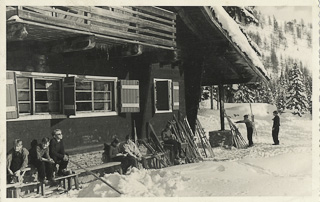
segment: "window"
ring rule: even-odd
[[[75,90],[76,94],[76,111],[82,112],[86,112],[109,111],[115,111],[115,80],[88,80],[76,79],[76,86]]]
[[[27,115],[42,114],[46,113],[53,114],[57,114],[62,113],[62,103],[61,88],[62,78],[44,78],[30,77],[21,75],[17,75],[17,90],[18,110],[19,114],[23,115],[23,114]]]
[[[86,76],[71,75],[67,77],[65,74],[39,73],[35,72],[24,72],[6,71],[6,115],[7,119],[29,120],[40,119],[65,118],[72,116],[71,118],[98,116],[102,116],[117,115],[119,110],[120,113],[132,113],[140,111],[139,100],[139,81],[135,80],[121,80],[119,83],[119,92],[117,92],[118,81],[116,77]],[[119,93],[119,99],[116,98]]]
[[[172,81],[169,79],[154,79],[154,92],[155,108],[155,112],[158,113],[168,112],[172,112]]]

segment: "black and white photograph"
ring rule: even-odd
[[[140,199],[154,197],[179,201],[183,198],[205,197],[211,201],[218,197],[237,201],[237,197],[275,197],[270,201],[319,201],[319,159],[319,69],[318,46],[319,34],[317,1],[309,0],[298,4],[271,5],[254,3],[248,5],[208,2],[203,5],[142,5],[138,4],[112,5],[107,2],[93,5],[51,4],[10,4],[6,2],[2,9],[5,13],[5,19],[0,18],[6,31],[2,33],[5,45],[3,76],[6,102],[2,137],[1,194],[3,201],[12,198],[26,199],[46,198],[66,200],[76,198],[106,198],[111,201],[119,197]]]

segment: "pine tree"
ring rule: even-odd
[[[308,45],[309,48],[312,48],[312,38],[311,31],[307,31],[306,33],[307,37]]]
[[[278,83],[276,102],[277,110],[281,113],[285,111],[286,105],[286,100],[285,95],[288,85],[286,78],[285,78],[283,69],[281,69],[281,74]]]
[[[253,103],[255,98],[255,94],[254,90],[247,86],[248,85],[243,84],[239,84],[238,89],[235,93],[234,96],[234,101],[237,103]]]
[[[308,106],[308,101],[306,93],[306,90],[304,82],[302,73],[295,63],[294,66],[290,71],[289,74],[289,83],[288,90],[286,98],[287,98],[286,107],[287,109],[292,110],[293,110],[293,114],[297,114],[300,116],[308,109],[309,105]]]
[[[297,37],[301,39],[301,30],[299,26],[296,27]]]
[[[272,26],[272,23],[271,18],[272,17],[268,16],[268,22],[269,26]]]
[[[278,27],[278,23],[274,15],[273,18],[274,31],[278,31],[279,25]]]
[[[271,54],[270,56],[273,69],[273,70],[276,74],[278,71],[278,66],[279,64],[275,50],[274,46],[271,50]]]

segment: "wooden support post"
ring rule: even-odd
[[[44,196],[45,194],[45,184],[41,182],[40,185],[41,191],[41,195]]]
[[[220,110],[220,118],[221,126],[221,130],[225,130],[224,121],[224,103],[223,99],[224,97],[224,93],[223,84],[220,83],[218,89],[219,87],[219,94]]]
[[[219,93],[216,93],[217,97],[217,109],[220,109],[219,105],[220,103],[219,99],[220,101],[220,98]]]
[[[210,97],[211,109],[213,109],[213,86],[210,86]]]
[[[63,179],[63,188],[66,189],[66,181],[65,180],[67,179]]]
[[[79,184],[78,175],[76,175],[74,179],[75,183],[75,187],[78,191],[79,189]],[[122,173],[121,172],[121,174],[122,174]]]
[[[69,178],[67,179],[68,181],[68,190],[71,190],[72,188],[71,179],[73,178]]]

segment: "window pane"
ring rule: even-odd
[[[38,101],[59,101],[60,99],[60,97],[59,92],[55,91],[36,91],[35,94],[35,100]]]
[[[88,82],[76,81],[76,90],[91,90],[91,82]]]
[[[43,89],[54,90],[58,90],[59,88],[59,81],[43,80],[35,80],[35,89]]]
[[[18,91],[18,101],[30,101],[30,94],[29,96],[30,92],[28,91]]]
[[[36,103],[35,106],[35,111],[36,113],[47,112],[60,112],[60,107],[59,103]]]
[[[82,100],[92,100],[91,92],[77,92],[76,95],[76,100],[79,100],[77,101]]]
[[[26,103],[21,104],[20,102],[19,107],[19,113],[30,113],[30,104]]]
[[[101,101],[105,100],[109,100],[111,99],[111,95],[110,92],[104,92],[106,93],[100,92],[98,93],[94,93],[94,100],[96,101],[100,100]]]
[[[27,78],[17,78],[17,89],[29,89],[29,79]]]
[[[112,88],[110,88],[111,86],[111,82],[101,81],[94,81],[94,90],[97,91],[108,91]]]
[[[94,110],[111,110],[111,103],[107,102],[103,103],[104,102],[95,102],[94,105]]]
[[[157,100],[156,102],[156,106],[158,110],[169,110],[169,98],[168,81],[157,81],[156,84],[156,96]]]
[[[76,103],[76,111],[92,111],[92,105],[91,101],[90,103],[88,102],[84,102],[86,103]]]

